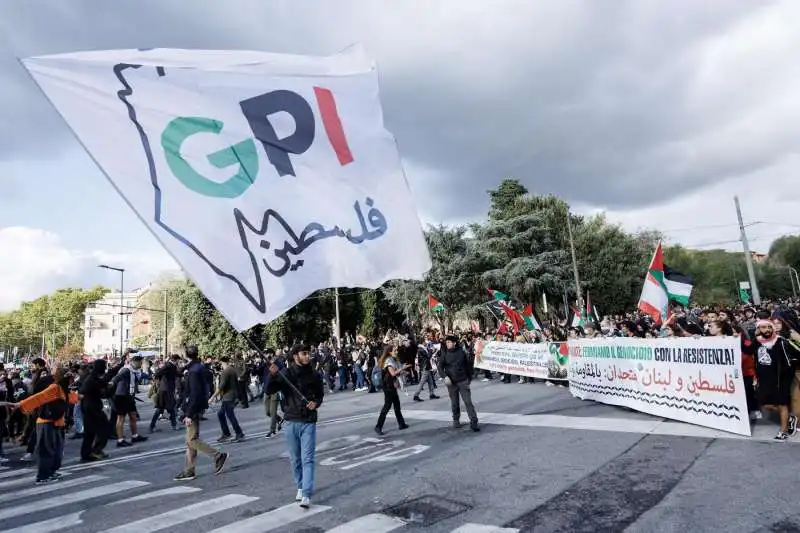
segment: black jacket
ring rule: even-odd
[[[266,393],[271,395],[281,392],[284,398],[281,403],[285,421],[291,421],[309,423],[316,423],[318,417],[317,413],[319,406],[323,403],[324,391],[322,379],[313,369],[310,365],[301,366],[293,364],[281,371],[282,376],[271,378],[266,388]],[[300,396],[286,382],[287,380],[298,389],[307,400],[316,403],[317,409],[311,410],[307,409],[306,404]]]
[[[431,355],[428,351],[424,346],[419,346],[417,352],[417,363],[419,367],[419,372],[429,371],[432,369],[431,360]]]
[[[461,345],[457,345],[451,352],[445,349],[440,353],[439,360],[439,368],[441,377],[449,377],[452,382],[456,383],[464,381],[471,381],[473,370],[468,357]]]
[[[208,401],[210,394],[210,388],[207,382],[207,374],[205,365],[198,361],[193,361],[186,369],[186,373],[184,381],[184,399],[183,408],[184,416],[191,418],[199,417],[208,407]]]

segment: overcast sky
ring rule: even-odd
[[[616,0],[554,1],[393,0],[389,2],[272,0],[216,0],[109,2],[105,0],[27,1],[0,2],[0,311],[67,284],[118,284],[118,277],[95,267],[101,261],[125,266],[131,287],[176,267],[98,171],[18,63],[16,57],[95,49],[156,47],[259,50],[326,55],[359,41],[378,62],[387,127],[397,138],[423,221],[453,223],[480,219],[489,207],[486,192],[505,177],[517,177],[534,193],[556,193],[581,212],[605,211],[609,218],[632,230],[642,227],[664,230],[672,241],[692,246],[738,249],[733,195],[740,195],[746,222],[761,222],[749,228],[753,248],[764,252],[777,235],[800,232],[800,30],[800,2]]]

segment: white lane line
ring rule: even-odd
[[[580,417],[557,415],[531,415],[496,413],[484,413],[478,412],[480,423],[527,427],[544,427],[581,430],[662,435],[735,440],[772,441],[776,427],[756,426],[751,437],[744,436],[680,422],[655,419],[606,418],[598,417]],[[451,422],[451,414],[447,412],[408,409],[406,418],[430,421]],[[800,441],[791,439],[787,442],[798,444]]]
[[[0,491],[5,492],[9,488],[18,486],[23,485],[34,485],[35,479],[35,472],[31,472],[29,477],[20,478],[11,480],[10,481],[0,482]],[[69,473],[63,473],[62,476],[65,477],[72,475]]]
[[[50,533],[63,530],[73,526],[79,525],[83,522],[80,517],[83,511],[22,526],[9,530],[5,530],[5,533]]]
[[[2,502],[10,501],[25,497],[33,496],[47,493],[69,488],[106,479],[106,477],[99,475],[92,475],[63,481],[53,482],[45,485],[37,486],[27,489],[15,491],[7,495],[2,497]]]
[[[16,506],[0,509],[0,520],[28,514],[34,514],[49,509],[93,499],[112,494],[143,487],[149,485],[149,482],[130,480],[108,485],[104,485],[83,491],[54,496]]]
[[[520,529],[514,528],[504,528],[496,526],[471,523],[467,523],[451,532],[452,533],[518,533]]]
[[[3,479],[18,476],[20,475],[34,473],[36,470],[32,468],[25,468],[23,469],[17,469],[1,472],[0,473],[0,479]]]
[[[237,494],[230,494],[182,507],[177,509],[131,522],[106,530],[101,533],[139,533],[146,532],[150,533],[170,528],[180,524],[248,503],[259,499],[258,498]]]
[[[312,505],[308,510],[300,508],[296,502],[258,515],[223,526],[214,530],[209,533],[264,533],[285,527],[289,524],[302,519],[332,509],[329,507]]]
[[[107,506],[112,506],[121,504],[125,504],[173,495],[187,494],[202,491],[202,489],[197,487],[181,486],[177,486],[146,493],[129,498],[108,503]]]
[[[387,533],[401,527],[405,526],[405,522],[399,519],[383,514],[376,513],[363,516],[328,530],[326,533],[359,533],[363,532],[378,533]]]

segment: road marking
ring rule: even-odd
[[[259,498],[236,494],[230,494],[182,507],[167,512],[124,524],[104,531],[103,533],[141,533],[142,531],[151,532],[159,531],[173,527],[177,525],[232,508],[257,500]]]
[[[94,475],[72,479],[65,481],[53,482],[49,484],[34,487],[27,489],[15,491],[3,497],[2,502],[15,500],[21,498],[42,494],[72,487],[105,479],[106,476]]]
[[[656,419],[605,418],[599,417],[574,417],[559,415],[530,415],[478,412],[480,423],[527,427],[545,427],[580,430],[648,434],[751,441],[773,441],[776,426],[758,425],[754,427],[752,437],[743,436],[686,423]],[[452,422],[450,412],[418,410],[409,409],[403,413],[406,418],[429,421]],[[786,442],[798,444],[800,440],[790,439]]]
[[[83,511],[42,521],[22,526],[9,530],[5,530],[5,533],[49,533],[66,529],[73,526],[79,525],[83,522],[80,517]]]
[[[113,484],[100,486],[83,491],[54,496],[28,503],[7,508],[0,509],[0,520],[28,514],[31,514],[61,506],[80,502],[149,485],[149,482],[130,480]]]
[[[467,523],[452,531],[451,533],[518,533],[520,529],[514,528],[503,528],[496,526],[479,524],[471,523]]]
[[[397,450],[386,453],[374,454],[365,457],[360,460],[345,466],[341,467],[341,470],[347,470],[373,462],[391,462],[400,460],[423,452],[431,447],[427,445],[415,445]]]
[[[383,514],[374,513],[360,517],[326,531],[326,533],[359,533],[363,532],[376,533],[386,533],[407,525],[402,520]]]
[[[197,487],[181,486],[177,486],[146,493],[129,498],[108,503],[107,506],[112,506],[122,504],[126,504],[134,502],[142,501],[154,498],[158,498],[166,496],[187,494],[202,491],[202,489]]]
[[[308,509],[301,509],[297,503],[293,503],[288,505],[218,528],[209,533],[264,533],[285,527],[289,524],[310,516],[330,510],[330,507],[313,505]]]
[[[29,477],[24,477],[0,483],[0,488],[3,492],[10,487],[14,487],[22,485],[33,485],[35,479],[33,476],[34,472],[30,472],[31,476]],[[63,473],[62,476],[66,477],[70,475],[69,473]],[[25,472],[26,474],[29,472]]]
[[[36,472],[36,470],[32,468],[25,468],[23,469],[16,469],[8,471],[0,472],[0,479],[4,479],[21,475],[28,474]]]

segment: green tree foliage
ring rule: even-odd
[[[742,252],[730,252],[723,250],[692,250],[677,246],[664,248],[664,261],[671,267],[694,278],[692,300],[701,305],[729,305],[738,301],[738,283],[749,280]],[[791,294],[791,288],[788,270],[768,262],[753,265],[762,298],[767,299],[785,298]]]
[[[43,333],[46,347],[52,354],[78,352],[82,350],[84,337],[82,328],[86,306],[91,302],[101,299],[108,289],[98,286],[90,289],[74,288],[60,289],[49,295],[42,296],[34,300],[22,303],[19,309],[0,314],[0,350],[11,350],[16,346],[21,353],[38,352],[41,348]]]
[[[796,269],[800,269],[800,236],[794,235],[792,236],[783,236],[774,241],[770,248],[768,255],[770,263],[775,266],[790,266]]]

